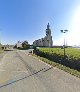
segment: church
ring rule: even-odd
[[[46,31],[46,36],[43,38],[36,40],[33,42],[33,46],[37,46],[48,47],[52,47],[53,45],[52,36],[51,35],[51,31],[49,23],[48,23]]]

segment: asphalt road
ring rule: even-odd
[[[32,56],[28,55],[28,51],[8,51],[1,60],[0,63],[0,92],[80,92],[80,79],[65,72],[61,70],[51,66],[47,64]]]

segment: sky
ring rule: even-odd
[[[0,0],[0,42],[3,44],[14,44],[18,41],[22,41],[26,40],[31,44],[32,44],[34,40],[39,39],[45,37],[46,34],[45,33],[46,27],[49,21],[52,34],[53,40],[53,45],[62,45],[65,37],[66,44],[69,45],[80,45],[80,0]],[[64,30],[67,29],[68,31],[68,32],[64,34],[60,32],[60,30]]]

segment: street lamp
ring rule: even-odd
[[[65,37],[64,40],[64,46],[63,44],[64,52],[64,59],[65,57]],[[64,34],[69,31],[67,30],[60,30],[62,34],[63,32]]]

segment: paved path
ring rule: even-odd
[[[67,73],[63,71],[53,67],[53,68],[49,65],[44,63],[36,58],[32,56],[30,56],[28,55],[28,51],[8,51],[0,62],[0,92],[80,92],[80,79]]]

